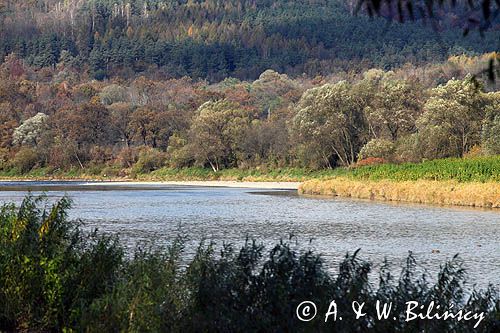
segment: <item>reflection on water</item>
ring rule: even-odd
[[[500,285],[500,211],[467,209],[418,205],[377,203],[357,200],[300,197],[289,191],[279,191],[154,185],[150,186],[105,186],[83,185],[76,183],[0,183],[0,202],[20,202],[30,188],[36,194],[45,190],[50,202],[67,194],[75,201],[69,216],[73,219],[80,218],[88,229],[98,228],[102,232],[118,234],[126,246],[132,248],[139,243],[158,245],[167,245],[179,234],[187,237],[186,250],[191,255],[201,240],[241,244],[246,236],[253,237],[269,245],[292,234],[296,236],[301,246],[313,248],[322,254],[329,265],[333,265],[347,253],[361,248],[361,257],[380,264],[385,256],[394,263],[400,263],[412,250],[420,262],[433,271],[446,259],[459,252],[464,261],[472,281],[484,284],[488,281]]]

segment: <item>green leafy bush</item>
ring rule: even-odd
[[[61,330],[68,327],[77,327],[81,317],[93,300],[110,291],[117,278],[119,269],[123,263],[123,252],[116,239],[93,234],[83,235],[76,224],[69,222],[66,215],[71,202],[67,199],[63,199],[57,203],[49,211],[40,209],[41,199],[27,197],[18,209],[13,205],[6,205],[0,209],[0,297],[2,301],[0,305],[0,330],[28,329],[33,330]]]

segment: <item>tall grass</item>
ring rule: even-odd
[[[367,166],[350,169],[337,169],[329,176],[307,181],[300,185],[299,193],[304,194],[349,197],[376,200],[448,205],[468,206],[490,208],[500,208],[500,156],[491,156],[466,159],[455,158],[427,161],[422,163],[386,164]]]
[[[345,171],[338,174],[351,177],[355,179],[370,180],[385,180],[404,181],[427,180],[443,181],[444,180],[454,180],[460,182],[500,182],[500,156],[481,157],[468,159],[461,159],[457,158],[433,160],[416,164],[412,163],[398,164],[385,164],[356,168],[350,171]]]
[[[398,313],[402,313],[406,302],[411,300],[425,304],[434,301],[445,307],[485,313],[485,318],[475,332],[495,332],[500,316],[500,295],[493,285],[482,291],[465,289],[466,274],[458,257],[444,263],[434,283],[417,269],[415,258],[410,254],[398,277],[391,273],[393,267],[386,262],[378,269],[379,281],[375,283],[367,278],[375,268],[372,264],[361,259],[357,252],[347,254],[334,274],[325,268],[321,257],[310,250],[298,251],[283,241],[268,250],[254,241],[247,241],[240,250],[226,244],[218,253],[213,244],[202,245],[187,266],[181,264],[183,256],[182,241],[176,241],[167,249],[149,251],[138,249],[132,257],[124,256],[124,252],[117,239],[95,234],[85,235],[80,232],[79,225],[69,221],[66,216],[71,203],[65,198],[46,211],[41,200],[27,197],[19,208],[7,204],[0,211],[0,331],[166,332],[423,332],[472,332],[475,321],[405,320],[404,315],[397,315],[394,320],[376,320],[375,301],[392,302]],[[296,306],[306,300],[315,301],[320,315],[309,323],[300,322],[295,315]],[[331,300],[336,300],[342,320],[324,322],[324,316]],[[366,316],[356,319],[350,308],[353,300],[365,302]]]

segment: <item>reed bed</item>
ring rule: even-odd
[[[343,177],[338,177],[330,180],[312,180],[304,182],[299,188],[299,194],[334,196],[386,201],[393,201],[417,203],[447,205],[466,206],[488,208],[500,208],[500,182],[470,182],[464,183],[456,181],[431,181],[427,180],[405,181],[382,180],[378,181],[366,180],[361,181]]]

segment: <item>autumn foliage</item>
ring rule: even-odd
[[[486,79],[466,74],[475,66],[484,62],[487,56],[474,58],[451,58],[448,62],[423,68],[406,66],[393,71],[374,69],[358,74],[337,73],[326,77],[293,77],[270,70],[264,71],[257,80],[243,81],[233,78],[214,83],[187,78],[158,80],[145,76],[104,81],[87,80],[81,72],[61,67],[39,69],[33,68],[12,54],[0,68],[0,173],[12,176],[33,173],[48,175],[64,172],[92,176],[136,176],[163,168],[210,168],[214,173],[227,168],[250,169],[299,168],[318,169],[364,165],[385,161],[398,163],[467,156],[472,149],[475,155],[497,154],[500,148],[496,129],[499,125],[500,96]]]

